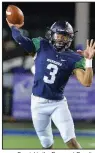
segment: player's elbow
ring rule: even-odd
[[[86,78],[88,79],[83,79],[81,80],[83,85],[86,87],[90,87],[92,85],[93,79],[94,78]]]
[[[84,85],[82,86],[89,87],[92,85],[92,81],[87,83],[81,83]]]
[[[84,84],[85,87],[90,87],[92,85],[90,84]]]

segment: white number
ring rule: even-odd
[[[43,76],[45,77],[43,79],[45,83],[53,84],[55,80],[56,76],[55,78],[56,73],[57,75],[58,69],[57,65],[51,64],[51,63],[47,65],[47,69],[51,70],[52,69],[54,70],[48,74],[52,75],[51,76],[50,80],[47,76]]]

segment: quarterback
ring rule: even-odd
[[[80,83],[84,86],[88,87],[91,85],[93,78],[92,61],[95,51],[95,43],[92,38],[89,42],[87,39],[87,46],[85,50],[83,51],[79,50],[75,52],[69,48],[74,38],[75,33],[71,24],[66,21],[58,21],[53,24],[47,31],[45,35],[45,38],[40,37],[34,38],[31,39],[23,36],[20,32],[20,30],[18,29],[22,27],[24,23],[20,25],[15,25],[11,24],[7,21],[8,24],[11,29],[12,33],[12,36],[17,43],[23,47],[26,51],[35,55],[36,55],[35,62],[35,68],[34,83],[31,95],[31,102],[32,100],[31,108],[32,118],[34,127],[41,144],[43,148],[48,149],[52,149],[53,147],[53,143],[54,143],[51,125],[51,120],[53,121],[55,125],[58,129],[63,140],[70,149],[75,148],[73,149],[78,149],[82,148],[78,142],[77,143],[75,132],[73,120],[70,112],[68,107],[67,100],[64,94],[64,90],[67,83],[72,73],[74,74]]]

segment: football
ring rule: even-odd
[[[9,5],[6,10],[6,17],[9,23],[14,24],[22,24],[24,21],[24,15],[21,9],[14,5]]]

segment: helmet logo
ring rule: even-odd
[[[57,29],[58,32],[64,32],[64,30],[62,29]]]

